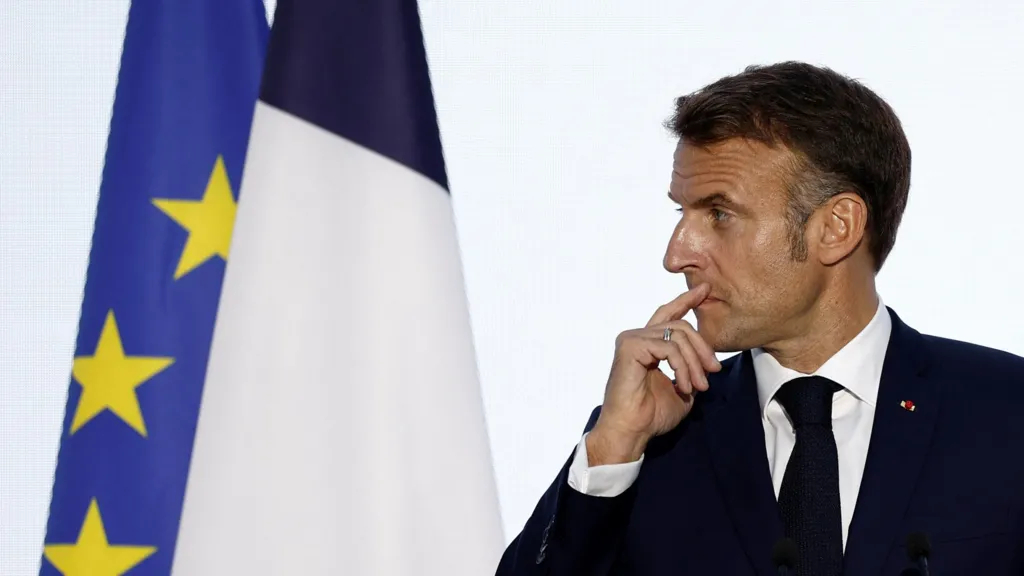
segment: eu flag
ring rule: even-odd
[[[40,574],[90,575],[169,574],[171,569],[218,300],[232,235],[237,198],[268,33],[265,9],[261,0],[137,0],[130,7],[103,174]]]

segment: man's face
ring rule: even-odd
[[[690,288],[705,282],[711,285],[710,296],[695,311],[699,334],[718,352],[736,351],[769,345],[798,335],[802,332],[823,288],[825,272],[812,255],[802,261],[795,261],[792,254],[791,225],[787,218],[788,196],[787,187],[793,156],[782,147],[773,149],[759,143],[740,139],[731,139],[705,149],[682,141],[676,149],[669,195],[682,209],[682,216],[675,228],[664,258],[664,267],[671,272],[683,272]]]

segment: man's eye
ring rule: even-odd
[[[728,214],[721,210],[714,208],[712,208],[710,212],[712,217],[715,221],[723,221],[728,218]]]
[[[678,207],[674,209],[676,212],[681,214],[683,213],[683,209],[682,207]]]

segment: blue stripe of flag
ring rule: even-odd
[[[341,1],[337,0],[279,0],[274,19],[274,29],[269,43],[260,99],[273,106],[401,163],[433,180],[447,190],[448,186],[416,0]]]

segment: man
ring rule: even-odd
[[[1024,359],[997,350],[920,334],[885,306],[876,293],[875,276],[893,247],[910,183],[910,148],[892,108],[866,87],[827,69],[791,62],[745,70],[678,99],[670,126],[678,138],[669,195],[682,211],[663,260],[667,271],[684,274],[689,290],[655,312],[646,327],[620,333],[602,407],[594,411],[581,441],[499,563],[498,575],[775,575],[781,562],[802,576],[899,574],[906,569],[941,575],[1024,575]],[[713,352],[741,351],[720,364]],[[699,331],[680,319],[692,309]],[[964,313],[964,303],[950,302],[949,314]],[[673,381],[658,368],[663,360],[672,368]]]

